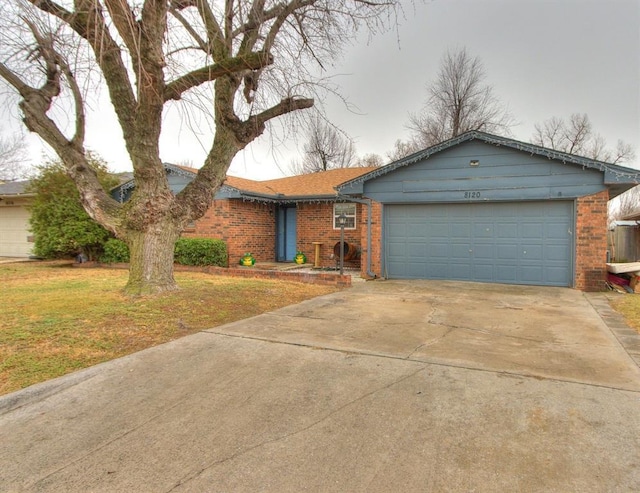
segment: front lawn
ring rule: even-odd
[[[337,290],[333,287],[281,281],[228,278],[199,273],[176,272],[176,279],[182,290],[155,297],[128,298],[121,292],[126,283],[128,272],[124,270],[74,268],[69,262],[26,262],[0,265],[0,281],[2,285],[0,306],[0,395],[83,368],[131,353],[209,328],[256,315]]]

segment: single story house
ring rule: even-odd
[[[33,242],[33,237],[30,231],[30,213],[28,209],[34,195],[25,191],[29,181],[13,181],[11,182],[0,183],[0,257],[12,257],[19,258],[28,257],[32,254]]]
[[[503,137],[472,131],[379,168],[349,168],[260,182],[230,176],[216,194],[214,203],[206,215],[185,231],[184,236],[221,238],[227,242],[231,263],[236,263],[245,252],[251,252],[258,261],[291,261],[298,250],[313,261],[315,244],[320,242],[320,263],[324,266],[335,265],[334,249],[341,235],[336,218],[343,212],[348,218],[344,241],[357,247],[363,277],[453,280],[574,287],[583,290],[601,290],[604,286],[607,245],[607,201],[639,183],[640,171],[568,154]],[[194,176],[195,170],[167,164],[170,184],[176,193]],[[134,187],[133,180],[115,189],[114,196],[124,202]]]

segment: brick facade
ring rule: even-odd
[[[366,225],[368,212],[366,206],[362,207],[361,214],[361,223],[363,226],[361,229],[361,240],[363,247],[361,259],[361,273],[362,277],[367,278],[371,277],[367,271],[369,266],[367,261],[369,253],[371,253],[371,272],[377,277],[381,277],[381,270],[382,260],[381,256],[382,248],[382,204],[371,200],[371,245],[367,246],[367,229]]]
[[[606,273],[607,225],[607,207],[610,193],[606,190],[596,194],[578,198],[576,206],[575,288],[585,291],[603,291]]]
[[[259,262],[272,262],[276,260],[276,205],[224,199],[216,200],[205,216],[196,222],[194,228],[185,232],[184,237],[203,237],[218,238],[226,241],[229,254],[229,264],[233,267],[245,252],[251,252]],[[603,290],[606,271],[606,256],[607,242],[606,231],[608,190],[593,195],[577,198],[576,206],[575,274],[574,287],[586,291]],[[333,202],[328,202],[297,204],[297,249],[305,254],[310,265],[315,263],[315,242],[321,242],[320,253],[320,267],[335,267],[337,262],[333,252],[334,246],[340,241],[340,229],[333,229]],[[361,250],[360,259],[345,262],[345,267],[360,267],[362,277],[368,277],[367,255],[371,254],[371,271],[378,277],[382,277],[382,204],[372,201],[371,210],[372,226],[371,245],[367,248],[367,206],[356,204],[357,215],[356,230],[345,230],[345,241]]]
[[[313,264],[315,260],[315,247],[312,242],[322,242],[320,249],[320,267],[336,267],[336,259],[333,255],[334,246],[340,241],[340,229],[333,229],[333,202],[322,202],[320,203],[298,203],[297,208],[297,249],[301,251],[306,255],[308,263]],[[361,238],[361,230],[366,229],[361,226],[366,223],[366,208],[356,203],[356,230],[344,230],[344,242],[359,249],[363,248],[365,244]],[[344,266],[351,267],[360,267],[360,260],[346,261]],[[364,221],[362,217],[362,209],[365,209]]]
[[[276,260],[276,205],[228,199],[215,200],[212,206],[202,218],[195,222],[195,227],[184,232],[183,237],[216,238],[226,242],[229,255],[229,265],[234,266],[245,252],[251,252],[258,262],[272,262]],[[336,267],[336,260],[333,255],[333,248],[340,239],[340,229],[333,229],[333,202],[320,203],[298,203],[296,209],[296,232],[297,236],[296,249],[306,254],[308,264],[313,264],[315,259],[315,247],[312,242],[321,242],[320,253],[320,267]],[[362,248],[361,237],[361,205],[356,203],[356,230],[345,230],[345,242],[358,248]],[[346,267],[360,267],[360,260],[346,261]]]
[[[237,200],[220,199],[215,201],[205,215],[195,222],[195,227],[184,232],[183,237],[213,238],[220,239],[226,242],[229,256],[229,265],[235,265],[246,252],[251,252],[257,261],[272,262],[276,259],[275,205]]]

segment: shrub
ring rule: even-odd
[[[104,245],[104,252],[100,259],[101,262],[106,263],[125,263],[129,262],[129,249],[125,242],[117,239],[109,239]]]
[[[66,173],[62,164],[56,161],[51,161],[37,167],[39,175],[30,181],[27,190],[35,195],[30,208],[30,220],[31,230],[35,237],[34,254],[46,258],[58,258],[73,257],[82,252],[90,260],[95,260],[101,256],[104,243],[111,237],[110,233],[90,217],[83,208],[76,185]],[[109,174],[105,163],[99,158],[90,155],[89,165],[95,169],[105,190],[116,184],[117,180]]]
[[[178,264],[199,266],[210,265],[226,267],[227,263],[227,251],[225,242],[217,239],[189,238],[181,238],[176,242],[175,249],[175,260]]]
[[[212,239],[197,239],[181,238],[176,242],[174,254],[175,262],[179,264],[197,266],[211,265],[225,267],[227,262],[227,254],[226,245],[222,240]],[[128,246],[123,241],[115,239],[109,239],[104,246],[104,253],[99,260],[104,263],[125,263],[130,261]]]

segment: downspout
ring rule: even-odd
[[[351,202],[363,204],[367,206],[367,261],[366,274],[373,279],[377,278],[376,274],[372,272],[371,268],[372,262],[371,258],[372,256],[371,248],[372,238],[371,228],[372,216],[372,205],[371,207],[372,199],[359,199],[347,196],[342,195],[338,191],[338,197],[346,201]]]

